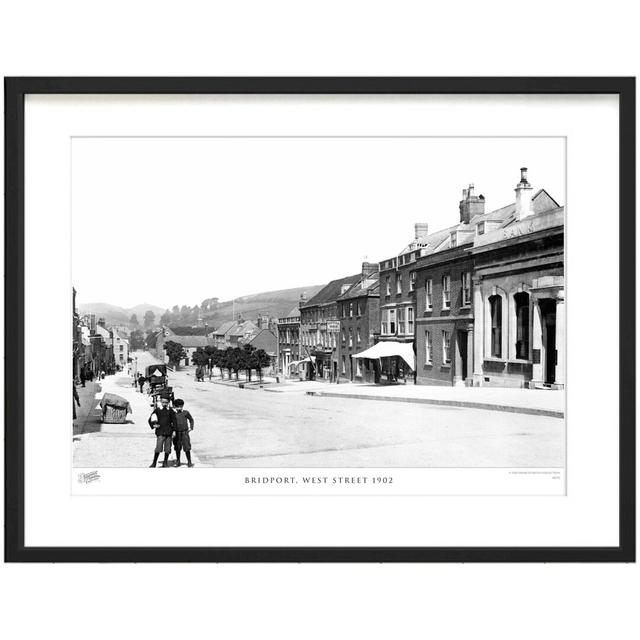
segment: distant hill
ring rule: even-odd
[[[79,304],[78,309],[79,315],[88,314],[95,314],[97,319],[103,317],[108,325],[115,324],[128,324],[132,314],[136,314],[139,322],[142,326],[145,312],[150,309],[155,313],[157,321],[166,310],[153,304],[140,304],[130,308],[125,308],[107,303],[98,302],[94,303]]]
[[[325,285],[314,285],[305,287],[265,292],[240,297],[233,300],[219,302],[213,305],[212,310],[204,313],[203,318],[210,327],[217,327],[227,321],[232,320],[234,312],[236,320],[239,314],[246,320],[254,320],[260,315],[266,315],[274,318],[286,316],[293,308],[298,306],[301,294],[305,293],[307,300],[312,297]]]
[[[202,313],[203,320],[213,329],[228,321],[241,315],[244,320],[256,320],[259,315],[266,315],[273,318],[286,316],[291,310],[299,304],[300,296],[304,293],[309,300],[325,285],[314,285],[310,286],[258,293],[240,297],[229,301],[219,301],[215,298],[210,298],[205,301],[208,310]],[[140,304],[130,308],[125,308],[107,303],[97,302],[78,305],[78,310],[81,315],[91,313],[95,314],[97,318],[104,318],[107,324],[128,324],[130,318],[133,313],[137,314],[138,321],[142,326],[145,312],[150,309],[156,314],[156,324],[159,324],[161,316],[165,313],[166,309],[150,304]],[[185,325],[183,321],[179,320],[169,324]]]

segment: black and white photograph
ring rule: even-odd
[[[161,469],[222,468],[517,468],[565,470],[566,311],[571,295],[565,295],[566,158],[564,137],[275,136],[163,137],[77,137],[71,140],[71,217],[73,308],[73,468],[151,468]]]
[[[619,126],[629,115],[619,104],[626,83],[534,79],[477,81],[474,95],[457,95],[470,81],[214,79],[175,84],[173,80],[16,80],[10,83],[23,106],[8,112],[17,122],[17,154],[8,179],[15,224],[14,265],[25,265],[8,279],[14,300],[24,296],[23,316],[9,317],[8,333],[24,351],[7,362],[24,363],[25,388],[19,375],[10,377],[11,419],[25,428],[8,463],[11,476],[24,483],[23,526],[10,534],[29,557],[110,558],[172,558],[274,561],[573,559],[578,548],[591,558],[628,557],[618,543],[629,534],[628,439],[630,350],[610,349],[607,376],[596,381],[592,345],[596,329],[614,345],[631,343],[621,315],[626,270],[594,269],[594,257],[611,266],[628,259],[628,152]],[[607,291],[609,313],[603,326],[592,315],[595,291]],[[40,415],[50,408],[56,417],[45,430]],[[36,339],[44,327],[53,340],[44,348]],[[541,89],[578,91],[579,95],[546,95]],[[35,378],[40,366],[63,374]],[[23,203],[11,184],[25,184]]]

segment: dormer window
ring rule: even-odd
[[[450,247],[455,247],[457,244],[457,237],[455,232],[454,232],[450,234]]]
[[[481,222],[476,225],[476,234],[479,235],[483,235],[485,232],[485,223],[483,222]]]

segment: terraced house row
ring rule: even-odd
[[[360,274],[332,281],[314,297],[300,304],[299,359],[290,361],[285,374],[304,369],[304,375],[334,381],[459,385],[563,388],[565,381],[564,210],[544,188],[535,192],[527,177],[527,169],[522,167],[519,181],[515,188],[515,202],[486,213],[484,196],[475,194],[474,184],[463,190],[458,221],[450,227],[430,233],[426,223],[416,223],[414,238],[401,252],[377,264],[364,263]]]

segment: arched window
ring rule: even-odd
[[[529,355],[529,293],[522,292],[514,295],[516,319],[516,359],[528,359]]]
[[[491,357],[501,358],[502,326],[502,298],[498,295],[494,295],[489,298],[491,317]]]

